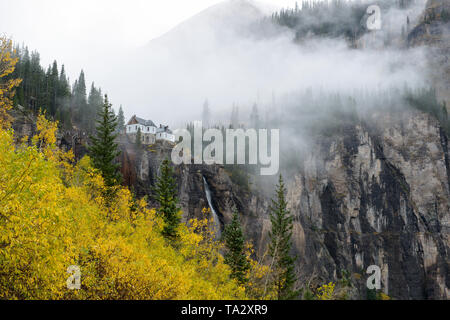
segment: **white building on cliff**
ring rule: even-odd
[[[175,142],[175,137],[171,130],[166,126],[161,125],[158,129],[153,121],[140,118],[134,115],[127,124],[125,129],[127,134],[134,140],[140,128],[142,144],[153,144],[157,141],[166,141]]]

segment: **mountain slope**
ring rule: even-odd
[[[195,40],[198,39],[204,41],[226,41],[226,39],[241,32],[247,32],[248,26],[262,18],[267,14],[270,14],[270,8],[254,1],[244,0],[227,0],[206,9],[183,22],[165,34],[158,38],[154,39],[148,44],[146,49],[151,50],[156,46],[166,46],[177,45],[177,47],[182,47],[186,49],[196,49]]]
[[[189,116],[200,115],[201,106],[206,98],[210,96],[216,105],[231,105],[234,99],[247,96],[254,97],[257,89],[248,88],[246,78],[239,79],[244,73],[240,72],[252,58],[252,44],[250,26],[260,20],[267,13],[259,3],[246,0],[228,0],[211,7],[190,18],[159,38],[153,40],[132,55],[125,57],[116,67],[115,74],[121,74],[120,80],[113,78],[108,86],[125,96],[130,113],[153,119],[164,118],[172,125]],[[176,120],[169,116],[168,109],[177,115]],[[124,86],[123,82],[134,84]]]

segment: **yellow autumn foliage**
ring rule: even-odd
[[[384,293],[385,292],[380,292],[379,297],[380,300],[391,300],[391,297]]]
[[[334,300],[334,293],[336,284],[332,282],[323,285],[317,289],[317,291],[316,298],[319,300]]]
[[[13,104],[12,100],[14,96],[14,88],[18,86],[22,81],[19,79],[7,79],[7,77],[13,72],[18,61],[18,57],[14,57],[14,52],[12,49],[12,41],[4,37],[0,37],[0,125],[4,128],[8,128],[10,121],[10,117],[7,111],[11,109]]]
[[[164,223],[153,209],[149,209],[145,200],[135,200],[128,188],[117,186],[113,200],[104,198],[106,187],[99,172],[93,168],[89,157],[85,157],[75,164],[72,152],[64,152],[56,146],[57,124],[40,115],[36,122],[37,134],[29,140],[27,136],[16,144],[8,113],[11,108],[14,89],[21,81],[17,79],[3,80],[14,71],[17,59],[13,58],[10,41],[0,37],[0,299],[216,299],[242,299],[251,298],[254,291],[260,293],[261,289],[241,286],[230,277],[231,272],[220,252],[222,244],[215,240],[214,232],[208,219],[191,220],[188,225],[179,224],[179,242],[170,245],[162,235]],[[79,289],[71,287],[73,274],[68,273],[75,266],[80,272],[81,285]],[[253,261],[254,279],[265,278],[267,270]]]
[[[15,146],[12,130],[0,129],[0,299],[246,299],[245,289],[230,279],[230,271],[219,252],[218,243],[195,231],[205,221],[191,220],[190,228],[180,225],[180,241],[176,249],[169,245],[161,234],[163,221],[157,217],[154,210],[149,210],[144,200],[134,203],[130,190],[120,187],[110,209],[106,206],[103,197],[103,179],[92,167],[89,158],[85,157],[75,166],[71,165],[72,155],[61,152],[55,145],[56,125],[40,116],[37,125],[40,133],[32,139],[33,145],[21,144]],[[79,266],[81,271],[81,290],[68,290],[66,282],[68,277],[67,268],[72,265]]]

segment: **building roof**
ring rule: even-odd
[[[161,125],[160,126],[157,130],[156,132],[159,133],[165,132],[166,133],[173,134],[171,130],[167,127],[169,126],[165,126]]]
[[[146,126],[149,126],[156,127],[156,126],[153,121],[149,120],[147,120],[140,118],[135,115],[130,119],[130,120],[127,125],[138,124]]]

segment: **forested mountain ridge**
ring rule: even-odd
[[[384,45],[389,46],[395,41],[406,39],[407,34],[410,30],[411,26],[415,24],[413,11],[411,11],[412,15],[392,17],[388,15],[389,11],[393,9],[404,10],[410,9],[421,1],[413,0],[395,0],[397,1],[384,0],[373,3],[365,1],[347,1],[335,0],[327,2],[313,2],[305,1],[301,2],[301,6],[297,5],[291,9],[283,9],[273,14],[271,18],[273,22],[280,25],[294,30],[296,41],[301,41],[306,39],[316,37],[345,38],[351,46],[356,47],[360,45],[359,40],[370,32],[367,26],[367,19],[370,15],[366,12],[370,4],[376,4],[380,9],[380,18],[382,19],[383,29],[390,30],[384,34],[383,41]],[[397,37],[402,39],[394,39]]]
[[[13,126],[18,137],[31,136],[37,133],[36,128],[37,115],[44,113],[49,120],[58,121],[58,129],[57,136],[59,145],[67,150],[72,149],[77,159],[81,159],[87,152],[87,147],[90,142],[90,137],[95,131],[96,121],[104,101],[102,89],[97,87],[93,81],[89,87],[86,82],[85,72],[81,70],[78,78],[71,84],[64,65],[59,66],[56,60],[45,69],[41,66],[40,55],[37,51],[30,51],[26,45],[16,45],[11,51],[12,56],[18,59],[15,69],[7,78],[12,79],[18,78],[22,80],[16,91],[13,101],[14,108],[10,111],[14,114],[15,119]],[[120,118],[119,131],[123,129],[125,121],[122,106],[115,110]]]
[[[48,117],[58,121],[62,130],[71,130],[74,128],[78,128],[86,133],[92,133],[94,129],[96,117],[103,103],[103,97],[102,90],[96,87],[93,82],[89,88],[86,83],[84,71],[81,70],[79,78],[75,80],[73,84],[70,84],[65,69],[64,65],[58,66],[58,63],[55,61],[45,69],[41,65],[40,56],[37,51],[30,52],[29,47],[16,45],[14,49],[14,56],[18,58],[18,62],[14,71],[10,76],[12,78],[18,78],[22,79],[21,85],[17,88],[14,100],[14,106],[19,105],[28,110],[36,114],[40,110],[46,113]]]

